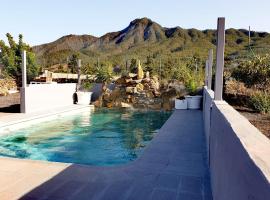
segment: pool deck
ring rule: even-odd
[[[176,110],[162,127],[157,135],[146,148],[142,156],[136,160],[125,165],[110,167],[96,167],[81,165],[16,159],[0,157],[0,200],[7,200],[19,199],[24,200],[87,200],[91,199],[118,200],[125,199],[129,200],[133,199],[144,200],[150,199],[157,200],[212,200],[210,182],[209,172],[206,161],[206,150],[203,129],[202,111],[193,110]]]

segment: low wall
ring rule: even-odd
[[[206,142],[207,154],[208,164],[209,162],[209,142],[210,134],[211,118],[211,114],[212,104],[214,97],[214,92],[211,90],[206,89],[208,88],[204,88],[203,102],[203,109],[204,129]]]
[[[20,94],[18,93],[12,93],[14,94],[10,94],[6,96],[0,96],[0,108],[5,108],[13,105],[20,104]]]
[[[270,199],[270,140],[267,138],[244,117],[224,101],[212,101],[212,109],[209,109],[209,98],[214,93],[205,89],[204,94],[206,100],[204,103],[204,115],[205,131],[206,137],[209,137],[209,154],[212,190],[214,200],[263,200]],[[210,117],[210,126],[209,123],[209,115]]]
[[[76,89],[76,84],[74,83],[67,83],[63,84],[35,84],[31,85],[31,83],[28,87],[24,88],[21,88],[21,112],[25,113],[29,113],[38,111],[43,110],[48,110],[53,108],[71,105],[73,104],[73,95]]]

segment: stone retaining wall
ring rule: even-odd
[[[10,94],[6,96],[0,96],[0,108],[4,108],[14,105],[20,104],[20,93],[13,93],[15,94]]]

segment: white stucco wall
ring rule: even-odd
[[[205,86],[204,90],[203,101],[203,109],[204,129],[206,142],[207,154],[208,164],[209,162],[209,142],[210,134],[211,116],[212,102],[214,98],[214,92],[212,90],[208,90]]]
[[[61,107],[71,105],[73,104],[73,95],[76,89],[76,84],[74,83],[67,83],[63,84],[35,84],[31,85],[31,83],[28,87],[24,88],[21,88],[21,112],[28,113],[34,112],[42,110],[49,110],[57,107]]]
[[[204,115],[205,131],[206,137],[209,133],[210,155],[209,153],[211,179],[213,198],[215,200],[263,200],[270,199],[270,140],[266,137],[244,117],[224,101],[212,101],[211,113],[207,107],[208,101],[204,106]],[[204,90],[204,95],[210,97],[212,92]],[[209,115],[210,117],[210,127],[209,124]],[[207,101],[208,97],[204,97]]]

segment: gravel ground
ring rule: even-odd
[[[256,127],[265,135],[270,139],[270,114],[264,114],[248,111],[241,111],[237,110],[244,116]]]

